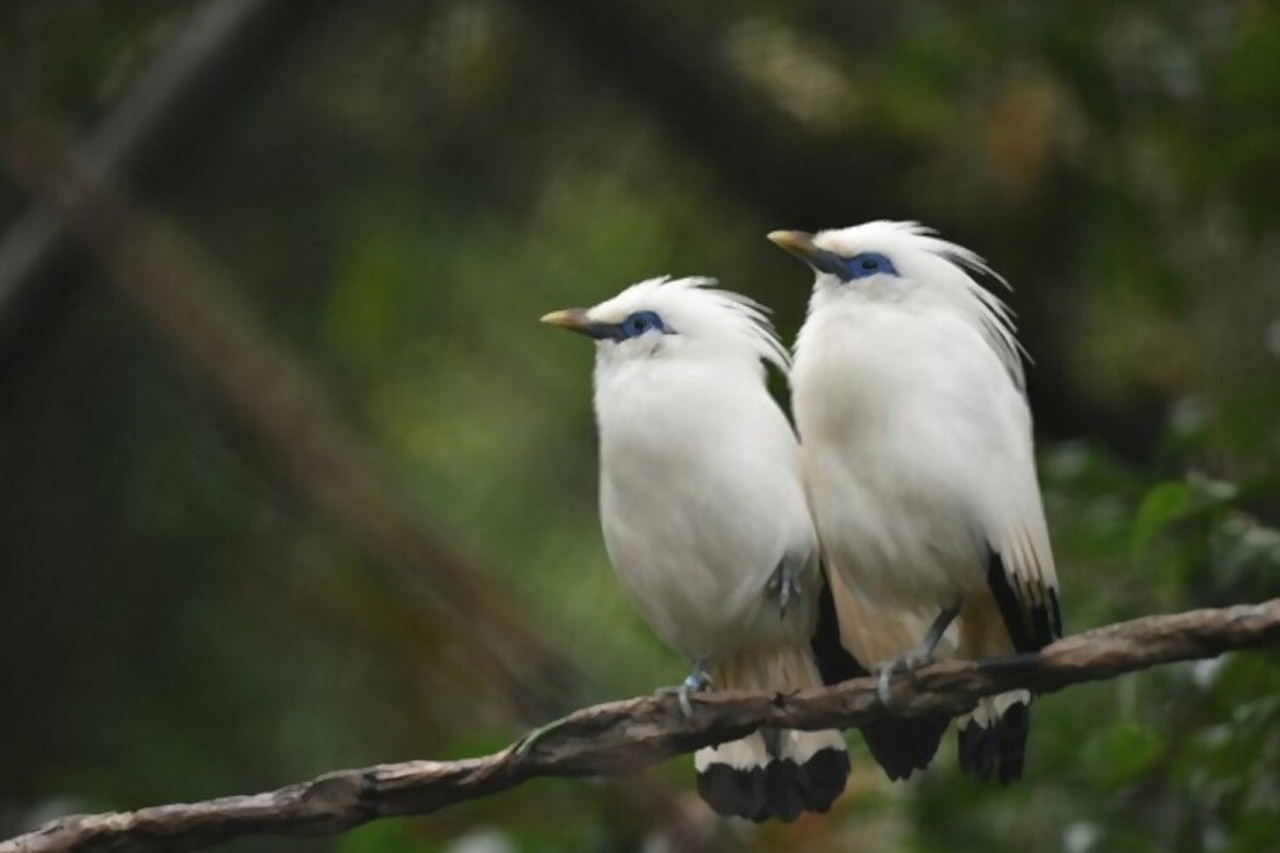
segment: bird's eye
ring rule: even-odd
[[[877,252],[862,252],[845,260],[844,270],[837,273],[845,281],[881,274],[897,276],[898,272],[890,259],[886,256]]]
[[[651,311],[639,311],[628,316],[619,326],[624,338],[638,337],[652,330],[665,331],[662,321],[657,314]]]

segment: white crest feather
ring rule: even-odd
[[[936,230],[914,221],[877,220],[843,229],[822,231],[813,237],[816,246],[848,256],[864,251],[879,251],[887,255],[900,267],[909,267],[912,253],[918,253],[946,263],[930,270],[927,284],[935,288],[935,293],[976,326],[1000,358],[1019,389],[1025,388],[1022,358],[1030,359],[1017,339],[1013,313],[999,297],[981,285],[970,275],[970,271],[995,279],[1008,290],[1012,289],[1007,280],[988,265],[984,258],[972,250],[936,236]]]
[[[789,368],[790,358],[770,320],[767,307],[744,295],[718,288],[714,278],[696,276],[675,279],[664,276],[641,281],[627,288],[614,297],[590,309],[588,313],[593,321],[618,322],[634,311],[651,310],[657,313],[672,332],[700,340],[731,352],[740,352],[754,359],[774,364],[785,374]]]

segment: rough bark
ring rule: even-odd
[[[493,755],[448,763],[422,760],[337,771],[271,792],[192,803],[157,806],[132,812],[64,817],[30,833],[0,843],[0,853],[64,853],[105,850],[144,853],[165,850],[194,850],[246,835],[335,834],[378,817],[427,814],[454,803],[498,793],[537,776],[605,775],[634,771],[679,753],[739,737],[761,725],[809,729],[858,726],[893,714],[916,715],[939,710],[959,714],[971,709],[979,697],[1019,687],[1046,693],[1171,662],[1215,657],[1225,652],[1280,643],[1280,598],[1260,604],[1147,617],[1098,629],[1058,641],[1038,654],[991,661],[953,661],[931,665],[893,680],[892,712],[880,704],[874,678],[855,679],[834,687],[788,694],[734,692],[694,697],[694,713],[686,719],[673,696],[641,697],[584,708],[562,719],[527,745],[522,740]]]

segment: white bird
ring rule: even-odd
[[[798,447],[791,426],[765,387],[765,362],[786,370],[787,357],[760,305],[742,296],[718,289],[706,278],[644,280],[595,307],[554,312],[541,319],[596,339],[595,408],[599,431],[601,520],[607,552],[623,585],[654,631],[695,667],[680,691],[687,712],[689,692],[706,687],[784,691],[822,685],[810,646],[822,582],[817,540],[804,493]],[[699,792],[719,814],[792,820],[805,810],[825,813],[844,787],[850,768],[843,737],[835,730],[812,732],[764,728],[738,741],[695,753]]]
[[[884,689],[893,670],[929,661],[952,619],[958,619],[958,657],[981,658],[1038,650],[1062,634],[1057,578],[1035,470],[1031,417],[1025,397],[1021,353],[1007,307],[971,277],[970,271],[999,278],[979,256],[912,222],[877,221],[840,230],[771,232],[769,239],[804,260],[817,273],[808,315],[798,337],[791,376],[793,413],[804,450],[808,491],[823,549],[851,588],[877,610],[923,613],[934,621],[915,650],[879,661]],[[1028,727],[1030,694],[1021,690],[984,700],[959,733],[961,768],[1006,783],[1021,776]]]

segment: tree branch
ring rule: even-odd
[[[420,597],[436,619],[467,640],[474,667],[529,721],[566,710],[584,681],[573,660],[543,637],[541,632],[483,571],[425,523],[422,516],[388,473],[376,449],[346,420],[325,387],[300,356],[279,342],[242,299],[233,275],[166,219],[131,201],[124,191],[86,167],[52,130],[32,124],[17,135],[18,142],[9,152],[13,177],[38,195],[108,274],[122,296],[131,303],[182,365],[210,391],[212,398],[261,450],[270,469],[351,541],[389,570],[406,590]]]
[[[78,145],[79,155],[92,175],[131,186],[154,180],[187,144],[200,140],[196,132],[217,125],[222,113],[241,102],[244,87],[261,79],[265,69],[282,55],[281,45],[301,31],[300,22],[319,5],[290,0],[221,0],[197,6],[175,37],[88,138]],[[6,339],[23,326],[40,289],[60,290],[66,283],[53,280],[73,241],[57,211],[38,199],[0,239],[0,350],[10,345]]]
[[[640,769],[673,755],[742,736],[762,725],[804,729],[844,728],[868,723],[890,715],[878,699],[875,678],[860,678],[834,687],[788,694],[732,692],[695,697],[693,716],[685,718],[673,696],[643,697],[597,705],[574,712],[523,750],[520,741],[490,756],[451,762],[415,761],[336,771],[268,793],[152,807],[130,812],[66,817],[0,844],[0,853],[64,853],[105,850],[145,853],[164,850],[195,850],[242,836],[335,834],[379,817],[428,814],[446,806],[510,789],[533,777],[618,774]],[[1058,641],[1039,654],[989,661],[953,661],[931,665],[893,681],[893,700],[898,713],[911,716],[938,711],[957,714],[969,711],[980,697],[1022,687],[1045,693],[1171,662],[1215,657],[1227,651],[1280,644],[1280,598],[1260,604],[1147,617],[1098,629]]]

